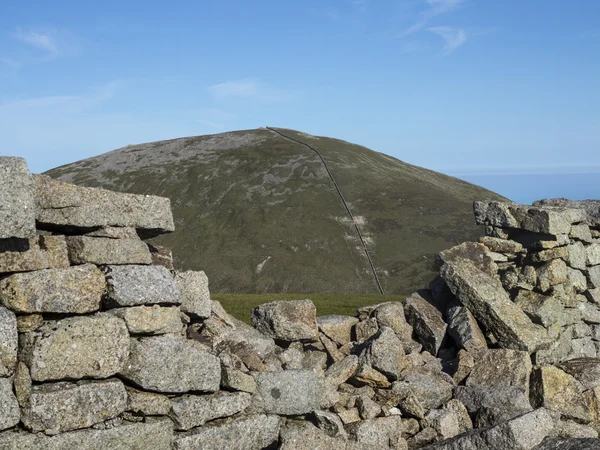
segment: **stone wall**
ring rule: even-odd
[[[0,156],[0,449],[349,449],[599,449],[600,377],[600,202],[576,203],[558,200],[531,206],[495,202],[475,204],[476,221],[487,229],[480,243],[465,243],[439,254],[439,277],[429,287],[401,301],[359,308],[355,317],[318,315],[311,300],[271,302],[252,311],[252,327],[227,314],[210,296],[205,273],[174,270],[169,250],[147,244],[144,239],[174,230],[169,199],[79,187],[29,173],[24,160]]]

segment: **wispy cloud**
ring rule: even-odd
[[[256,79],[242,79],[211,85],[210,90],[215,99],[220,100],[235,98],[243,98],[266,103],[271,103],[291,100],[292,96],[290,92],[273,87]]]
[[[465,30],[448,27],[430,27],[428,31],[438,35],[443,39],[445,43],[441,53],[445,56],[448,55],[454,51],[465,43],[467,39],[467,35]]]
[[[467,0],[424,0],[426,7],[420,14],[419,20],[418,20],[412,25],[401,33],[398,37],[404,37],[414,33],[424,28],[430,21],[434,17],[453,11],[461,6]]]
[[[34,29],[17,27],[14,32],[10,34],[13,39],[21,44],[23,49],[28,49],[31,51],[21,54],[20,60],[11,59],[19,65],[30,62],[49,61],[62,57],[78,55],[81,50],[78,39],[74,35],[67,31],[63,31],[52,28],[40,29]]]

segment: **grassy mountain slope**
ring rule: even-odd
[[[206,270],[213,292],[378,293],[372,273],[351,221],[318,155],[306,146],[286,139],[269,130],[259,129],[213,135],[185,138],[131,146],[51,170],[46,174],[64,181],[127,192],[171,197],[177,229],[175,233],[155,239],[156,243],[172,247],[178,268]],[[439,251],[462,241],[476,238],[481,231],[474,226],[471,205],[472,200],[501,199],[497,194],[454,178],[404,163],[391,157],[336,139],[312,136],[292,130],[278,129],[281,133],[311,145],[321,152],[360,226],[385,292],[404,293],[422,287],[432,276],[433,257]]]

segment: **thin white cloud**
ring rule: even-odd
[[[18,27],[15,32],[11,34],[12,38],[36,53],[30,53],[28,58],[22,58],[27,62],[35,62],[31,60],[40,60],[40,53],[42,61],[48,61],[67,56],[75,56],[80,53],[81,49],[77,38],[67,31],[61,31],[53,28],[43,29],[29,29]]]
[[[210,91],[215,99],[220,100],[235,98],[242,99],[248,99],[268,103],[278,102],[290,100],[292,96],[289,92],[275,88],[267,84],[255,79],[242,79],[217,84],[210,86]]]
[[[401,33],[398,37],[404,37],[414,33],[424,28],[429,22],[433,18],[440,15],[451,12],[461,6],[467,0],[424,0],[427,7],[425,10],[420,13],[420,19]]]
[[[430,27],[428,31],[438,35],[443,39],[445,43],[441,53],[445,56],[448,55],[454,51],[465,43],[467,39],[467,35],[464,30],[448,27]]]

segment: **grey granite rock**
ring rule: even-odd
[[[103,293],[106,287],[105,276],[96,266],[89,264],[64,269],[48,269],[34,272],[18,273],[0,280],[0,301],[6,306],[14,311],[22,313],[60,313],[81,314],[93,312],[99,309]]]
[[[338,437],[344,439],[348,438],[342,422],[340,418],[337,414],[327,411],[314,411],[313,415],[316,426],[321,430],[327,435],[333,437]]]
[[[523,249],[523,245],[520,243],[515,241],[488,236],[484,236],[479,238],[479,242],[485,245],[490,251],[495,252],[506,254],[515,254],[521,252]]]
[[[533,202],[533,205],[542,207],[547,206],[565,207],[584,210],[586,213],[586,221],[590,224],[596,226],[600,225],[600,200],[572,200],[564,198],[553,198],[551,199],[544,199]]]
[[[582,270],[586,268],[586,264],[587,256],[585,247],[582,242],[577,241],[567,247],[567,255],[566,260],[570,267]]]
[[[181,308],[183,312],[191,316],[199,318],[208,318],[211,314],[211,306],[210,295],[207,275],[202,271],[186,271],[184,272],[176,272],[175,280],[180,292],[181,300]]]
[[[492,332],[502,347],[532,352],[547,340],[546,332],[541,326],[533,324],[523,311],[511,301],[508,295],[504,290],[499,280],[490,273],[492,263],[486,255],[484,246],[480,244],[466,243],[441,253],[440,258],[442,263],[440,273],[452,291],[460,301],[486,329]]]
[[[588,266],[594,266],[600,264],[600,242],[595,242],[590,245],[586,247],[587,263]]]
[[[579,381],[582,385],[584,390],[600,387],[600,359],[587,357],[583,357],[570,360],[559,364],[559,368]]]
[[[256,390],[256,382],[252,376],[236,369],[223,367],[222,370],[221,386],[225,389],[229,390],[247,392],[253,394]]]
[[[0,239],[0,273],[11,273],[32,271],[50,268],[68,268],[70,264],[68,256],[66,241],[64,236],[37,236],[29,239]]]
[[[67,236],[67,246],[70,260],[72,264],[82,264],[89,263],[100,265],[151,264],[152,260],[148,247],[144,242],[138,239],[121,239],[99,238],[84,236]]]
[[[598,266],[589,267],[587,270],[587,275],[591,285],[595,288],[600,288],[600,265],[596,265]]]
[[[402,343],[392,329],[387,327],[381,327],[377,333],[364,343],[364,347],[360,355],[361,362],[372,367],[385,375],[391,380],[398,380],[402,371],[408,364],[403,348]]]
[[[264,403],[264,411],[268,414],[275,414],[287,416],[306,414],[320,408],[321,397],[324,390],[323,382],[313,371],[299,370],[289,370],[291,371],[271,372],[258,373],[256,376],[257,388],[257,393],[261,396]]]
[[[533,410],[528,397],[524,394],[522,390],[514,386],[505,387],[489,386],[457,386],[455,393],[455,398],[465,405],[470,414],[474,417],[474,426],[478,428],[493,426],[524,414]]]
[[[210,395],[186,395],[179,397],[171,398],[171,409],[168,416],[174,421],[176,430],[186,430],[203,425],[207,422],[218,418],[222,418],[232,416],[244,410],[251,404],[252,395],[244,392],[225,393],[227,392],[220,392]]]
[[[166,395],[138,390],[130,387],[126,387],[127,395],[127,411],[142,414],[146,416],[165,416],[171,411],[171,400]]]
[[[600,450],[600,439],[586,438],[570,438],[548,437],[539,445],[534,448],[534,450]]]
[[[107,302],[110,306],[132,306],[158,304],[181,304],[181,298],[179,290],[169,270],[161,266],[129,265],[115,265],[105,267],[107,286],[107,292],[106,296]]]
[[[24,158],[0,156],[0,239],[14,238],[29,238],[35,236],[36,232],[35,215],[35,194],[33,181]]]
[[[545,296],[532,291],[521,290],[515,298],[514,301],[530,318],[534,323],[539,324],[545,327],[549,327],[554,324],[563,322],[564,308],[560,299],[552,296]]]
[[[325,371],[325,379],[328,384],[337,388],[340,384],[344,383],[353,376],[359,367],[359,358],[355,355],[350,355],[334,363]]]
[[[190,341],[177,336],[169,335],[156,336],[139,338],[131,338],[131,348],[129,358],[119,375],[143,389],[156,392],[173,393],[182,393],[191,391],[214,392],[219,389],[221,377],[220,360],[206,351],[201,350]]]
[[[150,306],[138,306],[112,309],[107,312],[123,319],[126,324],[130,334],[140,334],[155,335],[171,333],[179,334],[182,330],[183,326],[180,315],[180,308],[176,306],[168,307],[162,307],[155,304]]]
[[[402,379],[392,385],[392,390],[403,393],[412,393],[423,407],[427,410],[437,408],[452,399],[453,393],[455,387],[453,379],[445,373],[432,371],[421,367],[413,367],[406,370],[403,374]]]
[[[316,320],[316,308],[311,300],[294,300],[290,301],[277,301],[260,305],[252,310],[252,323],[255,328],[262,333],[275,339],[291,342],[294,341],[315,341],[318,337],[318,328]]]
[[[443,321],[441,312],[437,309],[419,293],[414,293],[406,299],[404,304],[407,321],[413,327],[413,331],[417,341],[423,345],[424,350],[428,351],[435,356],[438,352],[441,346],[446,333],[447,324]]]
[[[317,317],[317,324],[320,332],[324,334],[339,345],[344,345],[348,343],[352,340],[352,328],[358,323],[358,319],[353,317],[340,315],[328,315],[326,316],[321,316]]]
[[[384,450],[402,448],[400,445],[405,444],[402,434],[403,427],[402,420],[399,416],[392,416],[366,420],[355,422],[347,427],[350,438],[358,443],[360,448],[366,448],[376,450]]]
[[[412,341],[413,329],[406,319],[403,304],[400,302],[388,302],[380,305],[374,310],[373,315],[379,326],[380,327],[386,326],[394,330],[400,340],[404,342]]]
[[[19,404],[13,392],[11,379],[7,378],[0,378],[0,431],[10,428],[18,424],[20,420],[20,415]],[[0,436],[4,435],[0,432]]]
[[[136,229],[132,227],[117,227],[105,226],[95,230],[91,231],[84,234],[85,236],[106,238],[119,239],[139,239]]]
[[[101,189],[82,187],[58,181],[42,175],[35,175],[36,195],[36,219],[41,226],[49,229],[71,231],[75,229],[85,229],[105,227],[133,227],[148,236],[174,231],[174,225],[170,202],[168,198],[146,195],[139,195],[120,193]]]
[[[267,448],[278,441],[281,418],[274,415],[251,415],[230,420],[217,421],[186,433],[178,433],[173,442],[173,449],[178,450],[196,450],[200,448],[204,450],[261,450]]]
[[[537,287],[543,292],[547,292],[554,286],[568,282],[568,272],[566,263],[560,259],[555,259],[543,264],[537,271]]]
[[[280,434],[280,444],[277,450],[348,450],[349,442],[343,438],[330,436],[310,422],[300,421],[289,421],[281,427]]]
[[[17,360],[18,337],[17,326],[17,320],[15,315],[12,311],[0,306],[0,377],[3,377],[11,375],[16,366]]]
[[[126,410],[127,402],[127,396],[123,382],[114,379],[99,381],[80,381],[76,383],[62,382],[37,385],[33,387],[27,403],[22,409],[22,421],[25,427],[32,431],[42,431],[52,434],[89,427],[114,417]]]
[[[476,361],[475,365],[466,381],[466,386],[474,386],[488,388],[494,387],[499,388],[514,386],[521,390],[526,396],[529,392],[529,379],[532,366],[530,355],[526,352],[507,349],[492,349],[481,355]]]
[[[72,317],[56,321],[47,321],[38,330],[21,334],[20,339],[20,358],[28,365],[33,381],[42,381],[89,378],[107,378],[119,372],[126,362],[129,354],[129,335],[124,321],[111,315],[101,313],[92,316]]]
[[[375,334],[376,334],[379,328],[379,324],[376,318],[369,318],[360,322],[355,325],[356,342],[363,343]]]
[[[458,346],[466,350],[473,355],[476,355],[483,351],[487,350],[487,342],[476,320],[468,309],[460,305],[456,305],[449,308],[447,313],[448,327],[448,332]]]
[[[128,450],[172,450],[173,429],[172,422],[167,418],[162,419],[148,419],[142,423],[126,423],[120,426],[104,429],[89,429],[64,433],[50,437],[39,433],[35,434],[21,431],[0,433],[0,449],[5,450]]]
[[[569,234],[570,238],[581,241],[587,243],[591,243],[593,238],[588,224],[583,223],[581,224],[573,225]]]

